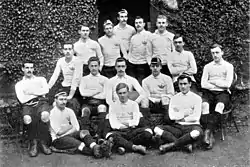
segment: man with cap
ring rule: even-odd
[[[151,59],[150,69],[151,67],[152,74],[146,78],[142,80],[142,86],[145,92],[146,92],[147,98],[142,100],[142,107],[145,108],[150,108],[151,113],[162,113],[164,114],[166,119],[166,123],[170,123],[168,117],[168,110],[169,102],[171,98],[174,94],[174,89],[172,79],[167,75],[161,73],[162,66],[161,61],[159,58],[155,57]]]
[[[115,67],[117,72],[117,75],[109,79],[107,86],[106,96],[106,100],[107,104],[111,105],[112,103],[117,101],[119,99],[117,94],[116,91],[116,86],[120,83],[125,83],[128,85],[129,89],[129,93],[130,99],[132,99],[138,103],[139,104],[140,104],[142,99],[145,98],[145,93],[143,89],[140,85],[138,81],[134,78],[130,76],[127,75],[125,71],[127,67],[126,63],[126,59],[122,58],[124,57],[120,57],[116,59]]]
[[[130,151],[137,152],[141,154],[146,154],[146,148],[152,139],[153,133],[151,129],[146,127],[142,127],[140,124],[142,116],[139,110],[139,104],[134,101],[130,100],[128,96],[129,88],[127,84],[123,83],[119,83],[115,89],[118,95],[119,99],[110,105],[108,117],[108,121],[104,129],[104,137],[109,141],[113,141],[114,147],[118,149],[118,152],[123,153]]]
[[[63,45],[63,49],[62,49],[64,56],[65,57],[62,57],[57,61],[55,69],[52,76],[51,77],[48,84],[49,84],[49,88],[51,89],[56,82],[61,72],[62,72],[63,76],[63,80],[61,84],[59,89],[63,89],[68,93],[69,93],[71,84],[72,82],[73,76],[75,69],[75,59],[73,47],[74,45],[70,42],[65,42]]]
[[[30,141],[29,152],[30,157],[36,157],[38,154],[38,144],[39,144],[42,152],[47,155],[52,154],[51,150],[47,146],[50,139],[49,130],[49,112],[50,108],[47,100],[45,96],[49,91],[49,87],[45,78],[36,76],[33,74],[34,70],[34,65],[31,61],[26,61],[23,65],[22,70],[24,73],[23,79],[15,84],[15,88],[16,94],[19,101],[22,105],[22,111],[23,121],[27,129],[28,140]]]
[[[113,23],[109,20],[108,20],[103,23],[105,35],[99,38],[98,41],[101,47],[102,53],[104,57],[104,64],[101,72],[102,74],[103,75],[109,78],[110,78],[116,75],[115,65],[115,61],[118,57],[122,57],[120,55],[121,52],[123,55],[123,57],[127,58],[127,52],[124,46],[122,41],[114,35],[113,30]]]
[[[148,76],[150,75],[150,70],[149,66],[151,58],[147,48],[148,48],[149,42],[152,34],[144,29],[145,25],[144,19],[142,17],[138,16],[137,16],[135,20],[135,26],[137,31],[135,35],[133,36],[132,36],[129,50],[128,59],[128,63],[127,74],[137,79],[141,85],[143,79]]]
[[[177,81],[179,86],[180,92],[175,95],[170,99],[169,110],[169,116],[171,120],[175,121],[175,123],[171,125],[159,125],[154,128],[155,137],[159,139],[158,141],[161,141],[165,144],[160,145],[159,149],[161,154],[166,152],[175,150],[179,148],[185,148],[188,152],[192,152],[193,148],[192,147],[192,143],[200,139],[203,133],[202,128],[199,121],[201,116],[201,109],[202,101],[201,97],[194,93],[190,91],[191,84],[191,80],[190,76],[182,74],[178,77]]]
[[[92,57],[96,56],[99,58],[100,62],[100,71],[102,70],[103,62],[103,56],[102,54],[100,45],[95,41],[89,38],[90,30],[89,26],[86,24],[84,24],[80,26],[80,28],[79,33],[81,37],[80,38],[74,45],[74,50],[76,54],[76,67],[74,72],[72,84],[70,89],[70,93],[68,97],[68,99],[71,99],[74,95],[80,83],[81,77],[84,76],[88,75],[90,72],[88,68],[88,64],[87,64],[90,57]]]
[[[174,34],[166,30],[167,25],[168,27],[168,22],[167,17],[163,15],[159,15],[157,18],[157,22],[156,23],[157,29],[153,35],[152,36],[148,50],[151,55],[151,57],[159,57],[162,61],[162,73],[170,76],[171,77],[172,77],[168,67],[168,58],[170,55],[170,53],[174,51],[173,39],[174,35]]]
[[[89,131],[87,130],[80,130],[79,124],[75,114],[74,111],[69,108],[66,107],[67,99],[67,93],[65,92],[60,92],[55,95],[55,100],[56,104],[52,110],[51,109],[50,120],[50,131],[52,139],[52,146],[56,148],[58,150],[64,150],[68,152],[69,153],[74,153],[79,152],[85,155],[94,155],[94,157],[99,158],[103,157],[103,151],[102,146],[98,145],[89,133]]]
[[[205,65],[202,76],[201,81],[201,85],[203,93],[202,98],[203,98],[202,109],[203,107],[201,121],[204,128],[206,129],[204,135],[204,142],[207,149],[212,149],[215,140],[213,134],[215,129],[220,122],[221,115],[226,107],[230,107],[230,93],[229,89],[233,81],[234,73],[234,68],[232,64],[226,61],[222,57],[224,53],[222,49],[222,46],[218,44],[214,44],[211,48],[211,53],[213,57],[213,61]]]
[[[184,50],[183,45],[184,47],[185,43],[182,35],[180,34],[175,34],[174,38],[173,39],[174,41],[175,51],[173,51],[170,55],[168,59],[168,66],[171,73],[173,77],[174,87],[175,87],[175,91],[180,92],[179,88],[178,90],[178,85],[177,80],[178,76],[184,73],[188,74],[192,79],[191,91],[198,93],[198,88],[197,84],[193,75],[197,73],[197,67],[195,59],[193,53],[189,51]]]
[[[130,44],[131,37],[136,33],[135,28],[127,24],[128,17],[128,13],[127,10],[123,9],[122,10],[118,12],[118,17],[119,23],[114,27],[114,31],[113,31],[116,36],[121,40],[122,40],[122,41],[127,52],[128,52]]]

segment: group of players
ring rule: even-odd
[[[229,89],[232,83],[234,74],[233,65],[227,62],[222,58],[223,52],[221,45],[215,44],[210,48],[213,61],[204,66],[201,82],[202,90],[199,90],[193,75],[198,72],[194,55],[189,51],[184,50],[184,37],[179,34],[173,34],[165,30],[168,24],[166,16],[158,15],[156,24],[158,29],[152,34],[144,29],[145,24],[142,17],[135,17],[135,29],[127,24],[128,12],[123,9],[118,14],[119,22],[115,27],[109,19],[103,23],[105,34],[97,42],[89,38],[90,28],[86,25],[81,25],[79,32],[81,38],[75,43],[64,42],[62,51],[65,56],[58,60],[53,74],[48,83],[44,77],[38,77],[33,74],[34,66],[33,62],[24,62],[22,69],[24,73],[23,79],[16,84],[15,88],[17,97],[22,105],[23,120],[27,130],[28,140],[30,141],[29,154],[32,158],[37,156],[40,149],[46,155],[52,154],[52,150],[60,152],[73,153],[78,152],[98,158],[110,156],[112,151],[117,151],[122,154],[128,151],[137,152],[144,155],[152,143],[158,146],[160,153],[165,153],[172,150],[183,148],[192,153],[194,142],[201,139],[207,149],[212,149],[215,141],[214,136],[214,131],[218,124],[222,113],[230,101],[230,93]],[[56,94],[54,104],[50,106],[45,96],[54,85],[61,72],[63,76],[63,80]],[[102,120],[94,134],[90,132],[91,116],[97,116]],[[160,113],[164,115],[164,123],[160,125],[152,124],[151,117],[152,113]],[[202,98],[199,93],[202,92]]]

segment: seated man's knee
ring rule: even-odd
[[[190,132],[190,136],[194,139],[197,139],[201,134],[202,133],[198,130],[193,130]]]
[[[48,111],[43,111],[41,114],[41,120],[44,122],[48,122],[49,121],[49,117],[50,115]]]
[[[154,129],[154,133],[157,135],[161,136],[163,134],[164,130],[163,130],[159,127],[157,125]]]
[[[220,102],[216,104],[215,111],[221,113],[223,113],[223,111],[225,107],[224,103]]]
[[[209,114],[209,103],[207,102],[203,102],[202,105],[202,114]]]
[[[100,104],[97,108],[98,113],[103,113],[107,111],[107,107],[103,104]]]
[[[31,116],[29,115],[24,115],[23,120],[25,125],[26,124],[27,125],[31,123],[32,121]]]
[[[89,117],[91,113],[90,108],[86,106],[84,106],[81,111],[81,117]]]
[[[83,139],[86,135],[90,135],[89,131],[87,130],[80,130],[80,138]]]
[[[149,106],[149,99],[147,98],[143,98],[145,99],[142,99],[141,103],[141,107],[144,108],[148,108]]]
[[[146,128],[145,130],[146,134],[145,132],[145,138],[147,139],[151,139],[153,135],[153,131],[149,128]]]

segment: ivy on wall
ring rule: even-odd
[[[21,66],[23,61],[28,60],[32,60],[35,64],[36,71],[37,75],[41,75],[49,79],[54,68],[56,60],[63,55],[60,50],[62,41],[69,40],[75,42],[79,37],[78,32],[80,24],[87,23],[94,27],[96,25],[98,18],[98,11],[96,7],[96,0],[4,0],[0,2],[0,11],[1,19],[0,17],[1,29],[0,36],[1,40],[0,47],[1,53],[0,58],[0,62],[4,62],[5,67],[5,71],[8,76],[9,81],[15,82],[20,79],[22,75]]]
[[[228,61],[234,65],[236,73],[243,76],[242,71],[247,72],[249,69],[249,47],[246,41],[249,37],[249,6],[250,4],[248,0],[218,0],[214,1],[208,0],[178,0],[178,10],[167,12],[170,10],[163,8],[157,0],[150,1],[161,10],[162,14],[167,14],[170,24],[168,28],[172,30],[176,33],[180,33],[184,35],[186,44],[189,50],[193,52],[198,65],[198,73],[196,76],[197,80],[200,81],[204,65],[213,60],[210,51],[209,46],[215,42],[221,44],[224,48],[224,59]]]

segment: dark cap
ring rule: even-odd
[[[156,64],[161,65],[161,59],[157,57],[153,57],[151,60],[151,64]]]

